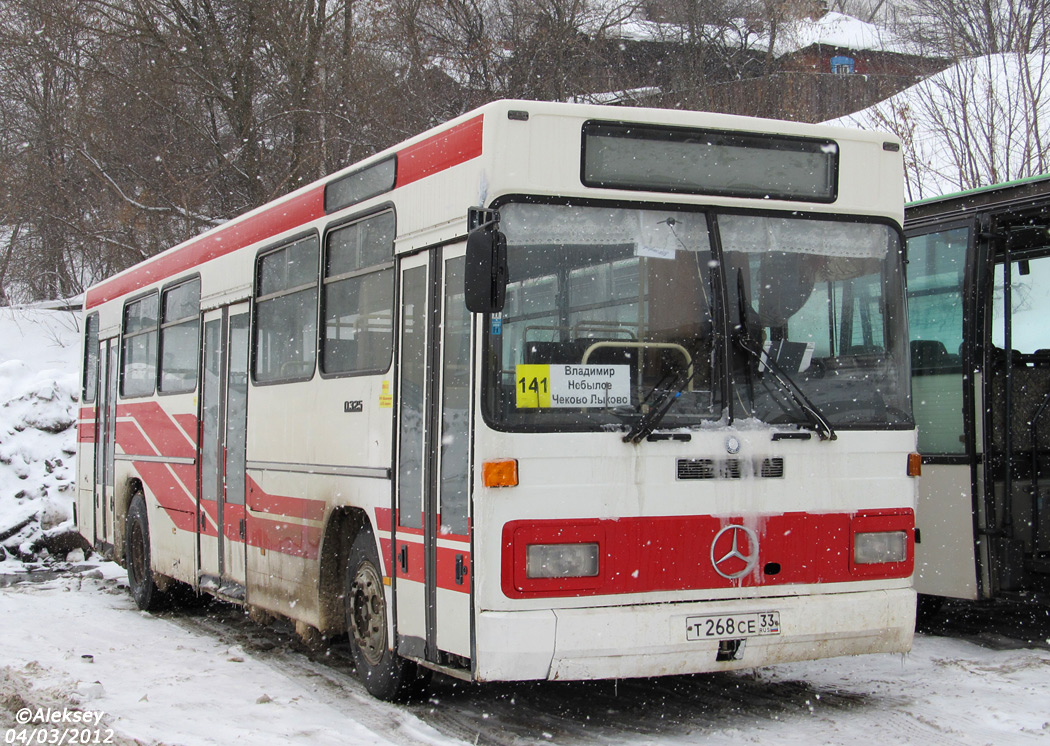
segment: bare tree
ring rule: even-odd
[[[86,176],[67,135],[67,125],[83,112],[84,82],[79,72],[80,61],[92,43],[78,23],[81,6],[76,0],[50,3],[43,0],[22,0],[3,4],[0,12],[0,104],[3,108],[4,132],[5,217],[9,232],[4,271],[9,290],[16,285],[17,301],[68,296],[80,289],[68,257],[76,238],[76,225],[69,220],[81,199]]]
[[[918,199],[1044,173],[1050,170],[1050,128],[1046,127],[1050,108],[1050,60],[1043,54],[986,55],[966,60],[867,111],[846,118],[861,127],[891,131],[902,139],[904,146],[908,199]]]
[[[900,27],[898,32],[912,39],[929,52],[955,58],[1013,52],[1024,53],[1046,48],[1050,32],[1050,0],[911,0],[899,10]]]

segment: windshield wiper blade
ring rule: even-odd
[[[668,387],[661,390],[654,400],[649,410],[642,415],[623,438],[623,442],[637,443],[651,435],[694,376],[692,364],[684,368],[676,365],[674,378]]]
[[[837,440],[837,435],[831,425],[817,407],[804,393],[787,372],[766,353],[751,344],[751,340],[744,334],[736,334],[734,337],[738,345],[761,365],[765,366],[782,388],[796,404],[814,427],[820,440]]]

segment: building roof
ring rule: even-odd
[[[917,50],[910,44],[886,29],[837,12],[829,12],[817,19],[803,18],[783,26],[777,36],[773,52],[778,57],[817,45],[859,51],[891,52],[901,54],[918,54]]]
[[[817,19],[803,18],[785,23],[779,28],[774,45],[775,56],[780,57],[817,45],[857,51],[887,52],[912,55],[920,53],[915,47],[886,29],[837,12],[829,12]],[[614,37],[626,40],[655,42],[680,41],[688,37],[688,29],[679,25],[631,18],[616,26],[611,32]],[[749,27],[741,18],[734,29],[728,29],[737,36],[742,44],[746,38],[749,48],[762,50],[769,48],[769,37],[765,33],[746,37],[738,31]],[[710,28],[712,36],[717,30],[724,33],[725,29]]]

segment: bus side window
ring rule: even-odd
[[[94,402],[97,396],[99,345],[98,341],[99,325],[99,316],[97,312],[87,318],[85,326],[83,369],[83,383],[82,400],[85,404]]]
[[[386,371],[390,366],[393,342],[392,317],[394,286],[393,251],[395,228],[393,212],[385,212],[329,232],[325,242],[324,275],[322,298],[322,312],[324,323],[321,351],[321,371],[326,374],[342,374]]]
[[[254,338],[253,375],[255,381],[265,383],[306,380],[312,377],[316,355],[316,327],[318,264],[318,240],[316,235],[311,235],[262,255],[259,259],[256,282],[256,297]]]
[[[154,292],[147,296],[128,303],[125,307],[124,316],[122,346],[121,395],[125,397],[153,395],[156,384],[158,324],[158,294]]]
[[[196,389],[199,330],[200,280],[195,279],[165,290],[163,296],[160,341],[160,365],[159,388],[162,393],[190,392]]]

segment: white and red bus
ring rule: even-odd
[[[829,656],[909,650],[914,622],[913,541],[916,460],[902,263],[903,179],[899,143],[879,134],[695,112],[507,101],[483,107],[183,243],[87,290],[84,393],[80,422],[79,526],[90,543],[126,564],[135,601],[148,610],[184,586],[294,620],[303,634],[349,634],[358,671],[373,695],[399,699],[419,687],[432,670],[476,681],[615,678],[723,670]]]

